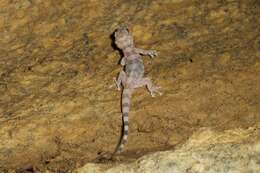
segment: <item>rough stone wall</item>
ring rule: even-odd
[[[253,127],[260,119],[260,94],[259,13],[259,0],[220,0],[216,1],[180,0],[135,0],[131,1],[117,0],[108,1],[104,0],[0,0],[0,161],[0,168],[2,172],[9,170],[20,170],[31,168],[56,172],[66,172],[96,158],[100,152],[113,150],[119,139],[121,125],[120,102],[120,93],[113,89],[108,89],[121,67],[117,64],[121,55],[112,45],[111,34],[119,25],[127,25],[133,34],[137,47],[159,50],[159,56],[154,60],[144,57],[147,75],[152,77],[153,81],[162,87],[163,96],[153,99],[144,88],[136,91],[133,96],[130,115],[130,136],[125,152],[121,157],[123,161],[131,160],[150,152],[171,149],[183,143],[195,132],[203,126],[221,131],[230,129]]]
[[[248,172],[252,173],[256,173],[260,172],[260,163],[259,165],[260,157],[260,144],[259,139],[260,135],[260,131],[259,125],[245,130],[239,129],[234,129],[221,132],[215,132],[206,128],[199,130],[191,136],[191,138],[184,144],[182,146],[176,147],[174,151],[170,151],[158,152],[144,156],[130,163],[115,164],[111,167],[107,167],[106,165],[89,163],[74,171],[74,173],[152,173],[191,173],[195,172],[202,173],[244,173]]]

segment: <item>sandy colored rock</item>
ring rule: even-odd
[[[222,132],[216,132],[209,129],[201,129],[188,139],[186,143],[182,145],[180,145],[173,151],[156,152],[142,157],[131,163],[118,164],[110,168],[104,168],[104,165],[96,164],[86,164],[85,166],[74,171],[74,173],[141,173],[179,173],[190,172],[217,173],[221,172],[232,173],[236,173],[249,172],[256,173],[260,171],[260,150],[259,146],[260,140],[260,125],[245,130],[239,129],[229,130]]]
[[[239,130],[246,132],[255,127],[260,120],[260,101],[259,16],[259,2],[255,0],[226,1],[213,1],[167,0],[163,1],[149,0],[122,1],[118,0],[22,0],[16,1],[0,0],[0,168],[0,172],[19,172],[32,170],[36,172],[69,172],[88,163],[92,163],[101,153],[113,151],[120,137],[121,125],[120,101],[121,93],[114,88],[108,89],[122,67],[118,63],[120,59],[120,53],[113,45],[111,35],[118,26],[127,25],[134,36],[137,47],[158,50],[159,56],[153,59],[144,56],[146,75],[152,78],[153,82],[162,87],[163,96],[152,98],[144,87],[134,91],[129,117],[129,140],[124,151],[120,157],[122,163],[131,162],[149,153],[170,150],[169,157],[184,145],[192,141],[195,134],[202,134],[196,138],[204,143],[195,142],[196,144],[208,146],[207,140],[213,141],[217,148],[210,150],[209,161],[214,160],[214,153],[221,150],[234,152],[229,136],[219,144],[210,136]],[[239,132],[232,140],[249,139],[246,133]],[[249,152],[245,143],[241,142],[239,151]],[[106,163],[105,167],[112,166],[116,163]],[[200,170],[201,163],[197,168],[193,170]],[[201,153],[207,153],[205,147]],[[232,160],[236,163],[249,164]],[[225,163],[219,161],[218,165]],[[248,147],[252,147],[250,141]]]

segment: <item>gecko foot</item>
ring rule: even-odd
[[[155,58],[153,57],[158,56],[158,52],[154,50],[149,50],[148,54],[151,58]]]
[[[161,97],[162,94],[163,93],[158,90],[162,87],[156,86],[154,86],[150,91],[151,96],[154,97],[157,95],[155,94],[159,94]]]
[[[114,88],[116,85],[117,90],[120,91],[121,90],[120,83],[119,85],[115,77],[113,79],[114,83],[109,86],[109,89]]]

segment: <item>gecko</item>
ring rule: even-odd
[[[123,57],[120,62],[123,67],[119,74],[117,79],[113,78],[119,91],[123,88],[121,101],[122,121],[123,121],[122,132],[121,138],[115,150],[113,155],[116,154],[120,154],[123,150],[124,146],[126,143],[128,136],[129,124],[128,117],[130,106],[130,100],[133,92],[135,88],[146,86],[150,93],[153,98],[157,94],[161,95],[163,94],[159,91],[160,87],[154,85],[149,77],[144,77],[144,66],[141,54],[142,55],[148,55],[153,58],[159,54],[154,50],[146,50],[135,47],[133,37],[129,31],[127,27],[120,27],[114,31],[114,37],[115,45],[123,52]]]

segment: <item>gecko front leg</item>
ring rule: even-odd
[[[135,52],[136,52],[143,55],[147,55],[151,57],[152,58],[156,56],[158,56],[158,55],[157,51],[153,50],[146,50],[138,48],[135,48]]]

